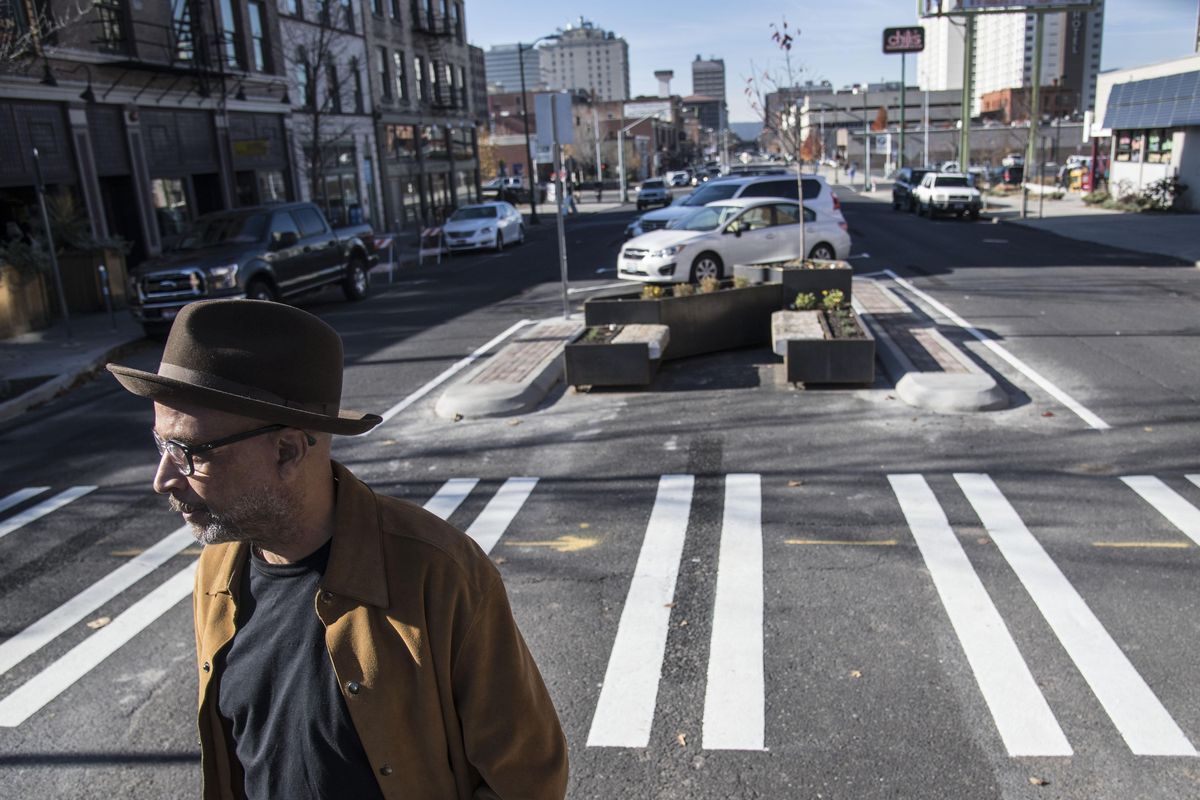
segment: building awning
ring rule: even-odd
[[[1200,70],[1112,85],[1104,119],[1104,127],[1113,130],[1121,130],[1193,126],[1200,125]]]

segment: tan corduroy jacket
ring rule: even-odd
[[[325,640],[350,716],[385,798],[414,800],[560,799],[566,794],[567,744],[548,692],[514,620],[498,570],[472,540],[433,515],[410,503],[376,495],[340,464],[332,464],[337,483],[336,528],[327,569],[313,605],[326,630]],[[241,543],[205,547],[198,567],[194,604],[199,683],[199,727],[205,800],[226,800],[243,797],[243,776],[217,702],[223,650],[235,636],[237,595],[251,546]]]

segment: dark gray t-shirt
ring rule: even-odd
[[[272,565],[254,554],[243,575],[238,606],[238,632],[226,653],[219,684],[218,705],[221,715],[230,723],[237,757],[245,772],[245,790],[248,800],[323,798],[383,799],[372,770],[345,706],[325,643],[325,629],[315,612],[315,599],[332,544],[327,542],[319,551],[294,564]]]

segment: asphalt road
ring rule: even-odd
[[[1200,273],[1153,257],[1086,245],[1013,225],[920,219],[844,196],[860,275],[892,270],[927,298],[944,304],[1015,360],[1007,361],[965,332],[955,334],[1010,393],[1010,409],[976,415],[938,415],[904,406],[882,375],[872,388],[800,391],[779,382],[777,358],[762,349],[668,363],[650,392],[556,391],[533,413],[510,419],[443,421],[433,414],[434,391],[368,435],[336,443],[335,455],[380,490],[424,504],[452,486],[465,490],[448,518],[486,543],[505,577],[517,617],[551,689],[571,745],[571,798],[1200,798],[1200,707],[1191,688],[1200,639],[1200,605],[1194,587],[1200,536],[1196,343]],[[0,514],[0,797],[191,797],[197,793],[191,622],[185,575],[196,554],[184,534],[160,545],[180,523],[148,489],[154,465],[148,405],[101,378],[0,433],[0,504],[17,492],[45,487]],[[364,303],[345,305],[332,293],[302,303],[341,331],[348,352],[344,406],[385,412],[516,322],[562,312],[553,226],[543,225],[527,245],[407,271]],[[606,285],[628,211],[567,220],[572,289]],[[74,487],[97,487],[33,520],[31,511]],[[76,601],[85,588],[114,585],[119,569],[126,585]],[[497,498],[516,512],[500,518],[481,513]],[[129,360],[153,368],[158,353],[149,346]],[[1047,385],[1074,399],[1076,410],[1050,394]]]

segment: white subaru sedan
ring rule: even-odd
[[[696,282],[705,277],[723,278],[732,275],[734,265],[788,260],[799,256],[799,204],[793,200],[756,197],[718,201],[695,209],[666,228],[638,236],[624,243],[618,259],[618,276],[623,279],[654,283]],[[845,259],[849,255],[851,243],[846,224],[840,216],[822,215],[805,206],[805,236],[809,259]]]
[[[521,213],[509,203],[498,201],[460,207],[452,214],[443,227],[446,246],[451,251],[479,248],[491,248],[499,252],[507,244],[524,242],[525,230]]]

